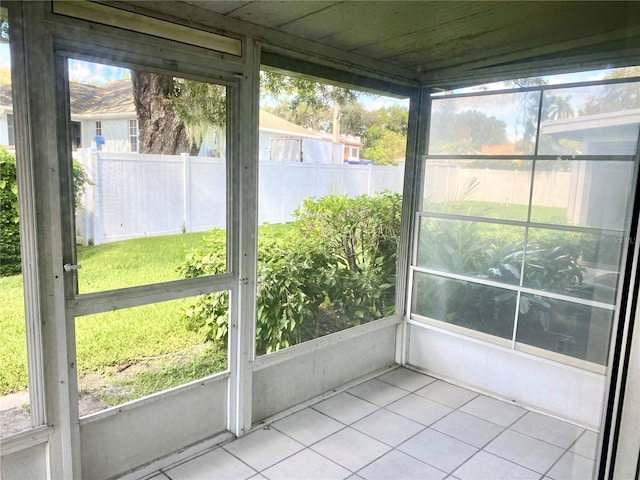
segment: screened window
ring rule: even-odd
[[[78,290],[80,294],[177,280],[186,277],[227,273],[227,235],[226,86],[184,79],[180,77],[69,59],[69,103],[76,104],[81,77],[75,77],[78,65],[90,71],[105,71],[118,80],[109,81],[101,77],[91,90],[99,98],[116,99],[100,103],[100,111],[79,111],[83,116],[95,115],[103,119],[90,122],[90,134],[99,127],[103,135],[95,138],[99,153],[89,147],[74,151],[75,220],[78,263],[83,266],[78,272]],[[185,254],[195,248],[209,249],[206,265],[199,269],[185,261]],[[141,84],[158,85],[158,92],[143,94]],[[144,108],[136,108],[134,98],[137,93]],[[173,95],[171,104],[163,101],[169,92]],[[201,112],[200,105],[210,105],[210,111]],[[203,121],[192,120],[195,109]],[[203,242],[203,232],[207,232],[207,242]]]
[[[566,88],[546,86],[510,92],[455,95],[433,98],[428,153],[424,159],[421,209],[418,213],[417,233],[413,259],[411,318],[499,344],[597,371],[606,364],[628,216],[633,185],[640,118],[640,85],[632,81],[613,81],[607,83]]]
[[[27,273],[23,276],[22,264],[28,265],[34,262],[32,246],[34,239],[25,228],[26,236],[21,239],[20,227],[23,222],[29,225],[29,213],[35,218],[35,213],[22,205],[22,212],[19,211],[18,168],[16,164],[16,152],[12,149],[8,150],[0,146],[0,443],[9,437],[45,423],[42,398],[42,386],[38,384],[42,369],[34,355],[28,356],[27,347],[35,350],[40,348],[40,343],[34,335],[35,329],[31,327],[39,321],[33,314],[33,302],[25,303],[25,299],[36,294],[33,287],[33,276]],[[7,21],[7,9],[3,6],[0,10],[0,22],[3,28],[0,37],[0,57],[6,60],[11,73],[10,54],[11,30]],[[7,145],[15,146],[14,113],[6,113],[6,139]],[[8,101],[9,111],[16,111],[16,104],[10,83],[1,85]],[[5,467],[3,463],[1,476],[5,474]],[[4,122],[0,120],[0,128],[4,128]],[[6,81],[11,82],[11,74]],[[0,113],[1,120],[5,113]],[[0,463],[6,458],[2,456]],[[25,186],[25,192],[30,188]],[[22,216],[27,211],[27,217]]]
[[[258,265],[256,345],[257,355],[268,353],[393,315],[395,311],[397,255],[399,242],[404,168],[396,160],[405,157],[408,101],[368,95],[356,90],[332,85],[320,79],[302,79],[270,72],[262,72],[263,76],[270,77],[278,84],[289,85],[284,91],[271,92],[266,81],[261,97],[263,102],[260,114],[260,155],[258,201]],[[340,138],[361,137],[364,144],[361,157],[368,165],[358,165],[358,147],[333,142],[334,135]],[[365,106],[382,100],[395,105],[369,111],[366,117],[357,113],[365,111]],[[343,112],[340,123],[334,123],[336,108]]]
[[[74,167],[76,246],[77,280],[75,330],[80,415],[84,416],[113,406],[132,401],[227,370],[227,326],[231,288],[237,281],[232,278],[227,247],[231,232],[228,212],[230,203],[226,157],[228,86],[187,79],[178,76],[72,59],[68,59],[69,83],[69,104],[74,104],[83,80],[78,71],[100,72],[91,89],[100,108],[76,113],[101,118],[87,123],[90,136],[96,131],[96,145],[105,148],[82,148],[73,153]],[[133,293],[129,290],[117,295],[128,299],[104,311],[95,300],[102,293],[129,287],[148,287]],[[213,289],[203,288],[202,294],[185,293],[186,285],[203,276],[215,277]],[[158,302],[146,295],[153,285],[169,282],[163,291],[176,293],[175,299]],[[86,300],[85,294],[94,294],[93,300]],[[212,323],[220,330],[212,332]]]

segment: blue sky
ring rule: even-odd
[[[111,81],[125,79],[129,74],[129,70],[124,68],[84,61],[69,59],[69,76],[70,80],[86,84],[99,85]]]

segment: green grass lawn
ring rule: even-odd
[[[177,300],[76,318],[76,344],[78,370],[81,376],[91,371],[107,377],[120,366],[130,363],[138,364],[166,355],[166,361],[160,365],[155,361],[153,371],[138,373],[135,378],[120,382],[131,388],[133,398],[177,385],[226,368],[226,346],[209,346],[195,356],[188,353],[194,351],[194,346],[202,345],[202,338],[195,332],[188,330],[181,317],[185,308],[193,302],[193,298]],[[205,233],[191,233],[159,237],[151,237],[115,242],[103,245],[78,248],[78,260],[82,267],[79,273],[79,288],[80,294],[173,280],[181,278],[178,269],[182,262],[186,251],[201,245]],[[0,395],[27,389],[25,325],[22,291],[22,275],[0,278],[0,386]],[[280,236],[288,229],[288,225],[265,225],[260,228],[260,234]],[[176,365],[175,358],[187,359],[182,365]]]
[[[446,202],[431,205],[432,211],[462,214],[490,218],[526,221],[528,213],[528,205],[512,204],[507,205],[494,202],[489,202],[469,201],[468,200],[456,202]],[[562,224],[567,222],[567,213],[566,208],[537,206],[534,205],[532,209],[532,221],[543,223],[558,223]]]
[[[26,349],[26,336],[25,331],[22,274],[8,277],[0,277],[0,395],[22,390],[27,387],[27,377],[26,364],[27,360]]]
[[[83,267],[78,271],[79,293],[87,293],[180,279],[180,274],[177,269],[183,260],[184,252],[199,246],[205,233],[188,233],[175,235],[142,238],[115,242],[96,246],[84,247],[78,247],[77,253],[78,261]],[[220,236],[224,235],[224,231],[217,231]]]

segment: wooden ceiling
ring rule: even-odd
[[[547,72],[582,68],[606,63],[618,65],[640,63],[640,2],[606,1],[480,1],[202,1],[192,0],[186,2],[201,9],[311,41],[349,53],[357,64],[358,58],[375,60],[405,73],[410,72],[414,80],[435,84],[444,80],[466,82],[469,78],[482,79],[543,70]]]

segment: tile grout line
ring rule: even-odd
[[[549,474],[551,471],[560,461],[567,453],[572,453],[582,458],[585,458],[591,462],[595,463],[594,459],[591,459],[570,451],[570,450],[578,441],[581,438],[586,434],[587,430],[584,430],[581,435],[578,436],[552,464],[547,470],[544,474],[544,476],[551,478]]]
[[[342,392],[376,407],[375,410],[355,420],[348,424],[314,408],[328,397],[301,409],[308,408],[317,413],[340,424],[342,428],[306,445],[274,426],[280,419],[266,425],[262,429],[272,429],[303,447],[299,450],[273,464],[258,470],[229,451],[224,447],[239,439],[231,439],[170,466],[173,468],[185,464],[217,449],[221,449],[255,472],[250,478],[260,475],[264,475],[264,471],[277,465],[304,451],[309,450],[354,475],[376,462],[393,451],[406,455],[423,464],[442,472],[447,476],[455,475],[456,471],[471,460],[481,451],[537,474],[534,470],[502,457],[484,449],[507,430],[558,448],[563,448],[563,451],[542,476],[547,475],[555,466],[577,443],[590,430],[581,426],[573,425],[583,431],[571,443],[568,447],[564,448],[552,443],[512,429],[514,425],[528,414],[539,414],[565,424],[574,425],[559,419],[537,412],[515,404],[525,412],[507,426],[503,426],[486,419],[460,409],[481,396],[495,400],[508,405],[512,404],[468,389],[411,369],[407,370],[434,380],[413,390],[396,385],[375,376],[369,380],[377,380],[382,383],[402,391],[404,395],[384,405],[378,405],[347,390]],[[450,473],[444,471],[397,448],[425,431],[428,429],[477,449],[474,453]],[[316,451],[312,447],[332,436],[349,428],[389,448],[388,450],[363,466],[353,470]],[[420,425],[421,429],[398,444],[395,447],[352,426],[382,410],[394,414]],[[432,427],[434,425],[457,411],[501,428],[501,432],[494,436],[481,447],[478,447]],[[401,414],[388,409],[389,406],[411,395],[415,395],[452,410],[427,425]],[[455,408],[434,399],[417,394],[418,391],[431,385],[438,381],[476,394],[472,398]],[[173,480],[165,470],[170,470],[165,467],[158,470],[157,474],[161,475],[169,480]],[[570,452],[580,457],[592,461],[594,460],[576,452]],[[394,369],[381,375],[386,375],[399,369]]]
[[[303,448],[274,463],[260,470],[253,466],[249,464],[233,453],[225,448],[224,449],[224,445],[220,447],[226,452],[256,472],[252,477],[258,474],[263,475],[262,472],[280,463],[285,460],[290,458],[304,450],[306,446],[300,442],[283,433],[276,429],[275,430],[279,433],[289,438],[295,442],[303,447]],[[262,427],[262,430],[270,430],[274,428],[269,424]],[[259,431],[257,430],[251,433]]]

